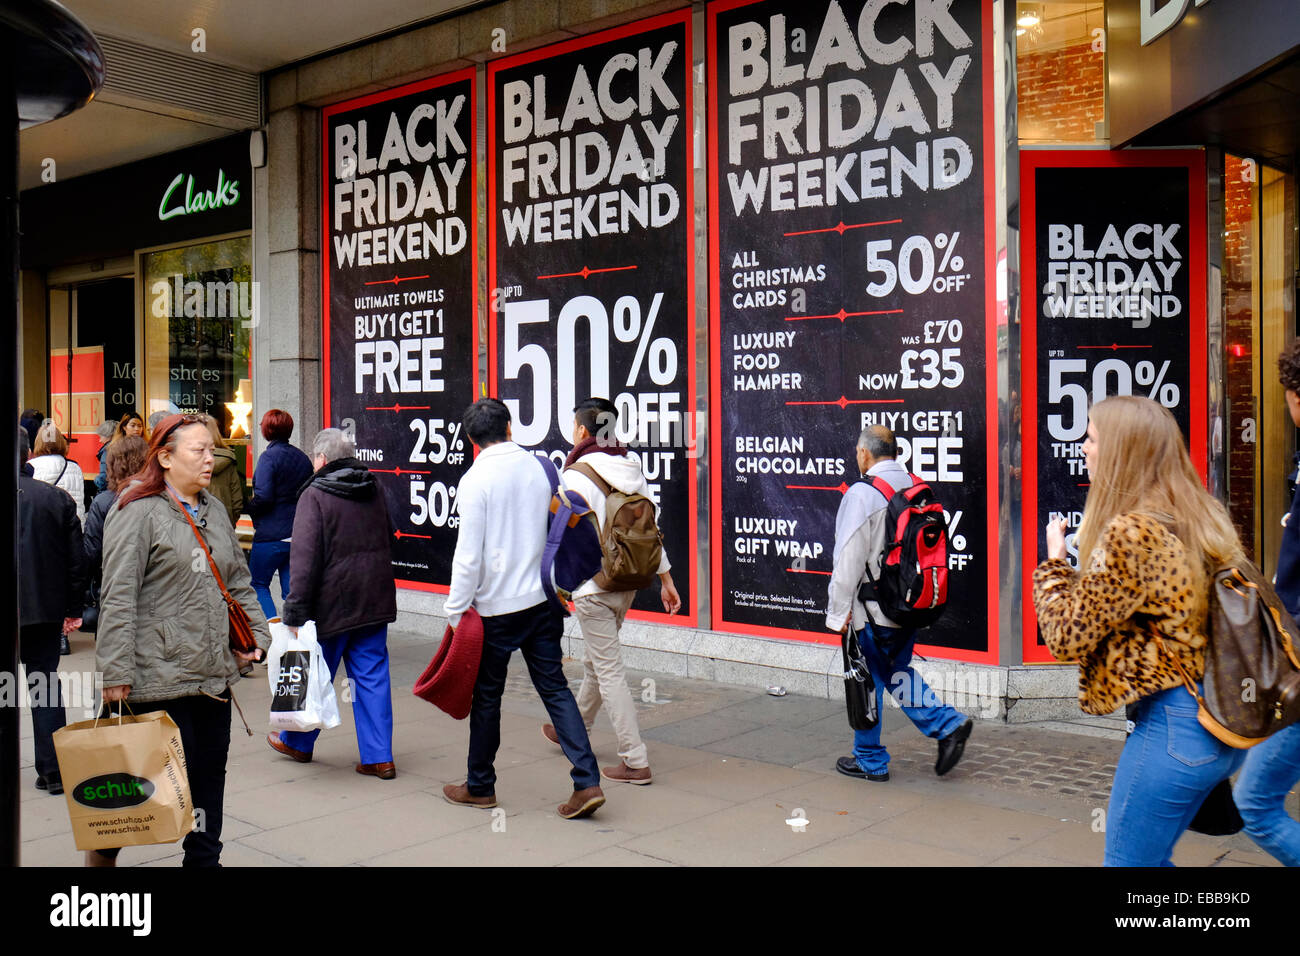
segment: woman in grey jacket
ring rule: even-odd
[[[128,702],[134,713],[164,709],[180,728],[194,808],[203,811],[204,827],[184,838],[184,866],[219,866],[226,761],[229,747],[231,687],[269,644],[269,632],[235,534],[220,505],[205,492],[213,468],[213,441],[200,415],[172,415],[160,422],[151,440],[145,466],[121,492],[105,521],[103,575],[97,663],[104,676],[104,700]],[[256,656],[238,653],[229,646],[229,619],[221,590],[207,566],[194,567],[198,529],[229,592],[247,611],[260,649]],[[87,852],[87,865],[115,865],[116,850]]]

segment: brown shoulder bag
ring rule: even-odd
[[[206,557],[213,576],[220,588],[227,607],[229,620],[229,642],[232,649],[245,654],[256,654],[259,649],[254,636],[249,616],[241,604],[230,595],[204,539],[183,503],[168,488],[168,493],[176,503],[192,529]]]

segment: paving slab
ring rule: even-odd
[[[254,733],[250,738],[234,712],[227,778],[223,861],[227,866],[350,865],[376,866],[491,865],[635,866],[692,865],[876,866],[1100,866],[1105,836],[1091,827],[1107,801],[1122,742],[1085,719],[1029,725],[979,720],[959,766],[941,779],[934,774],[935,741],[921,736],[899,710],[886,706],[881,737],[891,752],[891,780],[880,785],[838,775],[833,762],[853,745],[840,702],[794,694],[770,697],[763,687],[744,687],[641,670],[626,672],[655,778],[646,788],[602,781],[608,802],[590,820],[562,821],[554,810],[572,788],[568,762],[538,729],[549,718],[516,654],[502,703],[497,812],[453,806],[442,800],[442,785],[465,779],[469,727],[410,695],[410,686],[437,647],[437,637],[396,631],[389,635],[398,776],[389,782],[358,775],[354,719],[342,675],[336,683],[343,723],[319,736],[311,764],[299,764],[272,752],[265,741],[270,692],[263,671],[236,686],[237,697]],[[30,712],[20,717],[20,795],[22,859],[27,866],[80,866],[83,856],[73,845],[65,801],[35,790]],[[1183,866],[1277,866],[1243,834],[1219,838],[1187,833],[1175,848],[1174,861]],[[125,866],[179,866],[180,844],[125,848],[119,861]],[[617,742],[603,710],[589,735],[600,766],[617,762]],[[74,636],[75,654],[61,663],[66,671],[93,666],[93,644]],[[581,682],[582,661],[565,659],[564,672],[575,694]],[[1297,794],[1291,793],[1286,807],[1296,814]],[[807,819],[800,830],[785,821]]]

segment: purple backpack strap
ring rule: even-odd
[[[541,561],[540,572],[542,586],[548,600],[567,616],[567,610],[556,593],[553,577],[555,559],[561,544],[564,532],[572,512],[562,499],[556,502],[557,508],[556,512],[548,517],[548,534]],[[548,477],[553,502],[559,487],[559,474],[553,462],[545,455],[535,455]]]

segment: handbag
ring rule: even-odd
[[[1197,700],[1199,725],[1221,742],[1237,749],[1248,749],[1300,719],[1300,663],[1295,650],[1295,637],[1300,630],[1264,577],[1252,563],[1244,559],[1221,565],[1214,573],[1210,588],[1203,696],[1180,663],[1157,636],[1158,647],[1171,658],[1188,692]]]
[[[415,695],[433,704],[457,720],[463,719],[469,715],[482,652],[483,632],[482,620],[472,606],[463,613],[456,628],[447,627],[442,641],[435,655],[416,682],[412,690]]]
[[[259,650],[252,630],[250,618],[242,605],[231,596],[226,587],[203,537],[185,507],[169,489],[168,493],[173,499],[191,527],[206,557],[215,580],[220,588],[227,607],[229,620],[229,643],[231,648],[245,654],[255,653]]]
[[[844,670],[845,699],[850,727],[855,730],[871,730],[879,724],[879,713],[876,701],[876,687],[855,633],[850,625],[842,636],[841,642]]]

